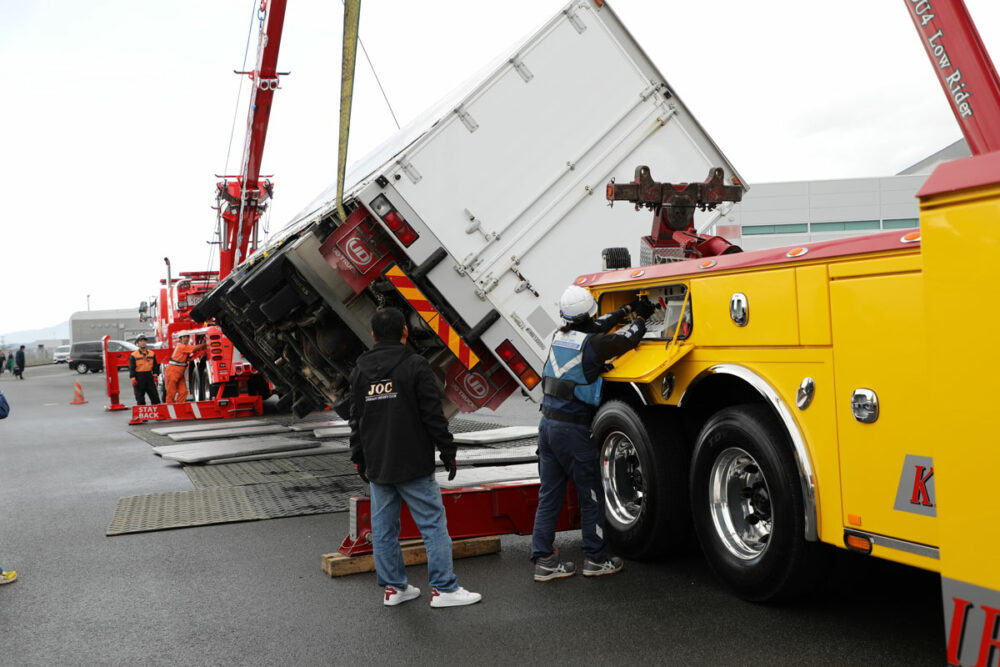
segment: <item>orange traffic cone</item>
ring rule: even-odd
[[[79,381],[75,381],[74,397],[70,404],[72,405],[79,404],[83,404],[87,403],[84,397],[83,391],[80,385]]]

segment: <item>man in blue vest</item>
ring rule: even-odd
[[[601,375],[607,361],[636,347],[645,335],[645,320],[655,311],[655,306],[646,298],[636,300],[610,314],[594,319],[598,306],[589,291],[574,285],[566,290],[560,300],[560,312],[565,324],[554,336],[543,374],[542,418],[539,425],[539,466],[541,483],[532,539],[532,559],[535,564],[534,580],[541,582],[572,576],[577,569],[571,561],[560,562],[553,544],[557,520],[561,510],[567,480],[572,479],[578,491],[584,557],[583,576],[599,576],[617,573],[624,567],[621,558],[608,556],[603,535],[604,521],[603,491],[600,478],[598,450],[589,426],[599,403],[602,383]],[[632,322],[618,331],[609,334],[630,312],[636,315]]]

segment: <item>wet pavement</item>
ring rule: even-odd
[[[501,554],[455,561],[462,586],[484,593],[484,602],[467,608],[430,609],[425,566],[410,567],[411,582],[425,590],[419,600],[384,609],[373,573],[332,580],[321,571],[320,555],[335,550],[347,532],[347,513],[315,515],[107,537],[105,533],[120,497],[195,488],[178,465],[154,457],[147,443],[127,433],[128,412],[106,413],[103,375],[80,376],[62,366],[27,368],[24,382],[0,375],[0,387],[11,403],[12,413],[0,426],[0,566],[20,572],[18,582],[0,588],[0,665],[256,665],[529,663],[742,665],[829,664],[934,665],[943,664],[943,624],[937,575],[841,553],[830,589],[793,604],[774,606],[742,603],[716,581],[696,552],[657,563],[628,562],[622,575],[591,580],[580,577],[544,584],[532,582],[528,537],[505,537]],[[518,401],[488,421],[522,425],[538,418],[536,408]],[[580,535],[566,532],[557,540],[564,556],[580,560]],[[80,380],[88,404],[70,405],[75,380]]]

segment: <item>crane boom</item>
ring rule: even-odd
[[[973,155],[977,155],[1000,150],[1000,79],[963,0],[904,0],[925,49]]]
[[[220,279],[226,277],[235,265],[246,257],[251,238],[255,237],[257,223],[266,206],[265,202],[272,194],[272,184],[268,179],[260,180],[260,169],[273,97],[279,86],[279,73],[276,69],[287,0],[262,0],[259,11],[260,27],[256,67],[252,72],[239,72],[249,76],[253,82],[240,175],[217,183],[217,197],[221,219],[220,236]]]

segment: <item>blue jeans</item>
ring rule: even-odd
[[[453,592],[458,586],[457,576],[453,573],[452,554],[452,542],[448,532],[445,513],[441,498],[441,490],[432,474],[402,483],[390,484],[370,483],[373,547],[378,585],[394,587],[401,590],[407,587],[407,579],[402,552],[399,542],[401,502],[405,501],[415,522],[421,533],[427,555],[429,580],[430,585],[442,592]]]
[[[561,512],[567,479],[572,479],[577,489],[581,515],[581,527],[584,556],[599,563],[605,559],[604,520],[604,498],[599,469],[599,453],[588,426],[555,420],[543,417],[539,425],[539,471],[541,483],[532,537],[532,561],[554,554],[553,545],[556,525]]]

